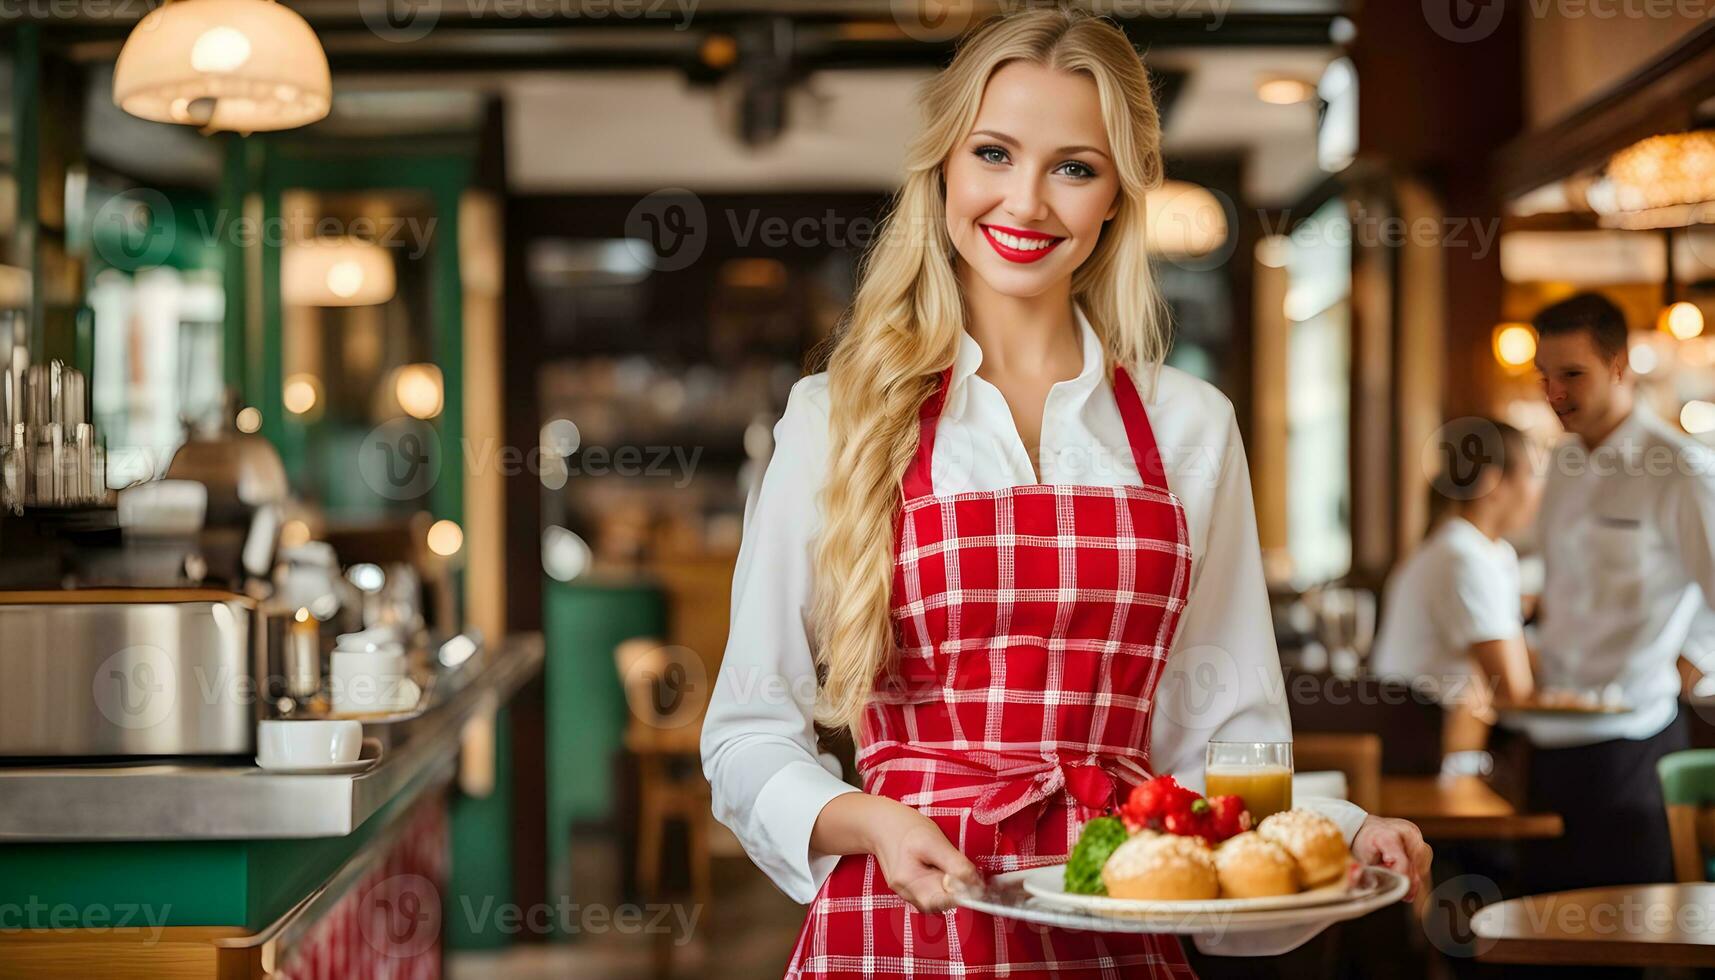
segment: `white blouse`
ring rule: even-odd
[[[810,638],[812,540],[820,524],[818,493],[824,481],[829,447],[827,377],[820,373],[797,382],[775,431],[776,451],[747,502],[744,533],[735,572],[729,641],[703,729],[701,748],[715,816],[735,833],[751,857],[783,891],[802,904],[811,901],[839,858],[810,850],[811,830],[822,807],[836,795],[860,790],[842,780],[836,759],[817,752],[811,712],[817,690]],[[1290,740],[1290,724],[1261,561],[1248,469],[1231,402],[1215,388],[1177,369],[1162,367],[1154,379],[1138,377],[1140,393],[1173,490],[1184,505],[1194,555],[1189,597],[1157,694],[1149,750],[1152,769],[1200,790],[1208,740]],[[1095,333],[1081,310],[1076,311],[1084,360],[1079,376],[1055,384],[1047,396],[1041,430],[1041,483],[1119,485],[1141,483]],[[983,352],[967,332],[961,338],[931,459],[936,494],[999,489],[1038,482],[1003,394],[976,374]],[[1344,800],[1305,801],[1339,822],[1349,842],[1366,815]]]

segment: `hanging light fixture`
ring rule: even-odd
[[[1614,154],[1607,163],[1605,175],[1613,196],[1613,205],[1620,211],[1634,211],[1683,205],[1694,205],[1715,200],[1715,131],[1701,130],[1689,132],[1657,135],[1639,141]]]
[[[281,258],[282,297],[286,303],[294,305],[329,307],[376,305],[387,302],[395,293],[395,273],[391,253],[383,246],[352,237],[323,237],[286,245]]]
[[[327,57],[312,28],[298,13],[272,0],[170,0],[140,19],[125,42],[114,68],[114,103],[128,113],[149,120],[243,133],[289,129],[313,122],[328,115],[332,93]]]

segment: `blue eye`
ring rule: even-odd
[[[986,145],[975,149],[974,155],[988,163],[1001,163],[1005,162],[1006,152],[1002,147],[991,145]],[[989,154],[998,154],[1001,159],[992,159]]]
[[[1080,180],[1086,180],[1096,177],[1096,172],[1086,164],[1078,161],[1068,161],[1062,165],[1062,169],[1071,168],[1077,172],[1067,174]]]

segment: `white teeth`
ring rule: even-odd
[[[1027,251],[1035,251],[1047,248],[1055,243],[1057,239],[1025,239],[1014,236],[991,227],[989,231],[994,238],[1009,247]]]

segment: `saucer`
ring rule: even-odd
[[[331,719],[348,719],[371,720],[381,718],[392,720],[402,720],[408,717],[415,717],[423,713],[423,688],[408,676],[402,679],[398,689],[406,695],[391,702],[359,706],[345,705],[343,711],[331,705],[327,717]]]
[[[256,758],[256,764],[265,773],[275,775],[331,775],[352,774],[362,772],[372,767],[380,761],[382,749],[380,741],[375,738],[364,738],[360,758],[348,763],[338,763],[325,765],[283,768],[270,768],[262,767],[260,758]]]

